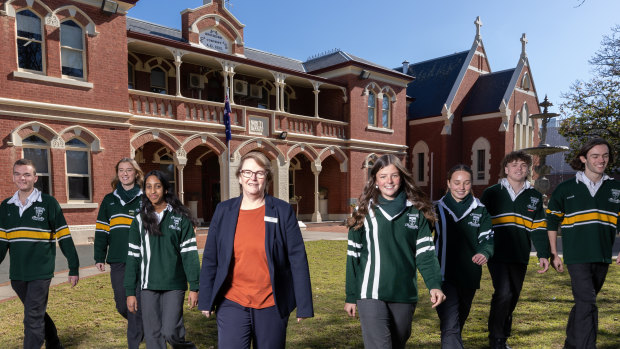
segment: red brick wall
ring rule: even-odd
[[[93,21],[99,34],[95,36],[88,35],[84,29],[86,44],[86,56],[85,65],[87,73],[87,81],[95,85],[92,89],[26,79],[14,78],[12,72],[18,71],[15,41],[15,18],[7,16],[0,16],[0,38],[7,49],[0,50],[0,87],[3,97],[17,99],[118,111],[126,111],[128,103],[127,88],[127,61],[118,57],[127,57],[126,34],[126,17],[119,15],[106,16],[96,7],[76,3],[74,5],[87,14]],[[60,28],[44,24],[44,51],[47,76],[61,78],[60,47]],[[67,1],[46,1],[45,3],[53,10],[65,5]],[[34,10],[41,16],[42,24],[47,11],[35,1]],[[25,0],[20,0],[11,4],[19,10],[27,6]],[[83,16],[77,12],[75,22],[86,22]],[[69,11],[60,11],[58,16],[61,22]]]

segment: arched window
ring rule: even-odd
[[[531,88],[531,80],[528,73],[525,73],[522,79],[521,87],[525,90],[530,90]]]
[[[130,89],[134,89],[135,87],[135,79],[134,68],[132,64],[130,63],[128,63],[128,88]]]
[[[426,142],[422,141],[418,141],[414,146],[412,151],[413,159],[413,171],[414,181],[416,185],[421,186],[427,186],[428,184],[430,165],[430,159],[429,148]]]
[[[471,159],[472,159],[472,168],[474,177],[473,182],[474,185],[486,185],[489,183],[490,175],[490,144],[488,140],[484,137],[480,137],[473,143]]]
[[[84,59],[84,37],[82,28],[77,23],[72,20],[68,20],[61,23],[60,27],[61,39],[61,52],[62,74],[66,76],[81,78],[85,78]]]
[[[159,170],[164,173],[164,175],[170,184],[171,188],[175,188],[176,193],[176,174],[173,155],[168,148],[162,146],[154,155],[153,163],[159,163]]]
[[[163,69],[156,67],[151,70],[150,77],[151,88],[151,92],[163,94],[167,94],[167,76]]]
[[[23,158],[33,161],[35,166],[38,179],[35,185],[41,192],[52,195],[51,188],[51,183],[49,149],[49,143],[43,139],[35,135],[32,135],[22,140]]]
[[[376,96],[374,92],[369,90],[368,95],[368,124],[372,126],[376,125]]]
[[[385,94],[384,93],[382,100],[382,127],[386,128],[390,128],[391,105],[389,96]]]
[[[17,41],[17,46],[18,64],[19,68],[27,70],[43,72],[43,52],[42,29],[41,20],[36,14],[29,10],[24,10],[16,13]]]
[[[91,201],[91,191],[90,150],[88,145],[78,138],[73,138],[65,143],[66,151],[66,162],[68,197],[69,201]]]

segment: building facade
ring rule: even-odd
[[[390,152],[405,160],[407,153],[407,86],[413,77],[341,51],[333,51],[303,62],[247,47],[244,43],[244,26],[219,0],[205,1],[202,6],[181,12],[181,31],[126,17],[138,0],[104,1],[5,0],[0,2],[0,129],[3,139],[0,155],[4,160],[0,165],[0,193],[4,198],[12,195],[15,189],[11,182],[12,163],[23,156],[35,162],[39,176],[37,187],[55,196],[61,204],[76,240],[81,241],[92,235],[99,204],[110,188],[116,162],[124,156],[136,159],[144,171],[159,169],[168,175],[181,199],[199,220],[208,222],[218,202],[240,194],[235,174],[242,155],[255,150],[265,153],[272,162],[275,177],[269,193],[294,204],[300,219],[316,221],[341,220],[347,217],[366,180],[367,170],[377,156]],[[224,130],[224,103],[227,95],[231,105],[232,140],[227,145]]]
[[[475,20],[476,33],[471,49],[450,55],[412,64],[406,61],[395,70],[406,73],[416,79],[408,85],[407,130],[408,159],[417,185],[422,188],[436,201],[446,192],[447,171],[456,164],[465,164],[471,167],[474,173],[473,188],[475,194],[480,196],[485,188],[498,182],[500,174],[503,170],[500,166],[502,158],[508,152],[539,145],[538,121],[529,117],[533,114],[540,113],[538,98],[526,52],[527,39],[524,33],[521,39],[522,49],[515,68],[493,72],[483,44],[481,32],[482,23],[479,17]]]

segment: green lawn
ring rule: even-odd
[[[297,324],[292,314],[288,334],[288,348],[363,348],[359,320],[348,318],[343,311],[346,241],[315,241],[306,243],[310,264],[314,301],[315,317]],[[64,345],[68,348],[126,348],[125,331],[125,322],[115,311],[108,274],[81,280],[76,288],[72,289],[66,284],[51,288],[48,310],[55,321]],[[564,340],[564,330],[572,299],[568,273],[559,274],[553,271],[541,276],[535,272],[535,261],[532,259],[519,304],[514,315],[513,334],[508,343],[514,348],[561,348]],[[598,349],[620,348],[620,266],[615,265],[610,266],[605,285],[598,296],[599,316]],[[470,316],[463,332],[466,348],[487,348],[486,322],[492,290],[488,272],[485,266],[483,274],[482,288],[476,294]],[[426,289],[420,280],[422,299],[417,306],[409,348],[439,348],[439,324],[435,311],[430,308]],[[19,348],[23,339],[22,306],[18,299],[0,303],[0,348]],[[215,319],[206,319],[198,311],[186,311],[185,318],[188,339],[197,344],[199,348],[214,348],[218,342]]]

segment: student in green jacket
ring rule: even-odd
[[[609,266],[612,262],[612,248],[620,227],[620,183],[604,173],[609,163],[613,163],[613,149],[605,139],[595,138],[585,143],[570,164],[573,169],[577,170],[576,176],[558,185],[551,195],[547,211],[547,224],[551,255],[551,265],[557,272],[563,272],[564,268],[562,259],[558,254],[556,241],[558,230],[561,226],[563,255],[570,276],[574,303],[570,313],[566,329],[566,339],[563,348],[595,348],[598,329],[598,309],[596,303],[596,298],[604,283]],[[615,263],[620,264],[620,253]]]
[[[418,298],[417,277],[416,269],[420,271],[429,290],[432,307],[436,307],[444,301],[445,297],[441,289],[441,277],[431,235],[431,226],[435,219],[431,202],[421,190],[414,185],[411,174],[407,171],[398,158],[392,155],[383,155],[374,164],[360,199],[358,208],[347,223],[349,227],[346,276],[346,291],[345,310],[349,316],[354,317],[357,309],[359,312],[365,348],[403,348],[411,334],[412,319]]]
[[[532,164],[531,156],[522,151],[513,151],[504,157],[501,167],[503,171],[500,182],[484,190],[481,199],[492,218],[494,237],[494,256],[487,262],[494,288],[488,320],[489,339],[491,349],[508,349],[506,342],[511,333],[512,315],[518,301],[526,273],[530,255],[532,241],[536,249],[541,268],[538,272],[545,273],[549,266],[549,242],[547,234],[542,194],[532,187],[527,180]]]
[[[140,311],[135,313],[128,312],[126,300],[125,289],[123,285],[128,249],[128,241],[129,229],[140,207],[142,192],[141,188],[144,174],[135,160],[128,158],[123,158],[115,165],[116,175],[111,183],[113,191],[105,196],[100,206],[96,225],[94,249],[94,258],[96,267],[101,271],[105,271],[105,263],[110,264],[110,278],[117,310],[127,321],[127,336],[128,348],[137,349],[143,337],[142,321]],[[136,296],[138,303],[140,298],[138,289]]]
[[[200,269],[193,220],[188,209],[182,205],[162,172],[156,170],[148,173],[145,177],[145,194],[142,199],[142,208],[132,223],[129,234],[129,247],[124,284],[126,290],[128,310],[133,313],[137,312],[136,290],[141,288],[141,308],[145,342],[148,349],[166,349],[166,341],[174,348],[195,348],[194,344],[185,340],[185,327],[183,321],[183,304],[186,291],[189,283],[188,305],[190,309],[196,306],[198,301],[199,277]]]
[[[436,203],[438,218],[436,225],[435,245],[439,260],[443,277],[442,289],[448,299],[437,308],[437,312],[440,319],[441,339],[441,348],[464,348],[461,333],[468,316],[475,293],[480,286],[482,267],[493,254],[493,234],[490,216],[482,203],[471,192],[473,173],[467,165],[456,165],[448,172],[447,179],[448,192]]]
[[[34,186],[38,179],[34,163],[27,159],[19,159],[13,165],[13,181],[18,189],[13,196],[4,200],[0,206],[0,264],[8,251],[10,255],[10,269],[9,276],[12,287],[24,306],[24,338],[23,347],[29,349],[40,349],[45,341],[46,348],[62,348],[54,322],[46,311],[51,280],[54,275],[57,242],[68,262],[69,270],[68,280],[73,288],[79,281],[79,259],[64,216],[59,204],[55,198],[40,191]]]

